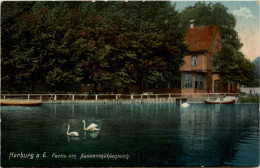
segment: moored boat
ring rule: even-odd
[[[234,97],[226,97],[222,99],[219,98],[215,100],[208,99],[204,100],[204,103],[209,104],[234,104],[235,103],[237,99]]]
[[[1,100],[1,105],[4,106],[41,106],[43,102],[41,101],[43,100],[19,100],[5,99],[1,99],[0,102]]]

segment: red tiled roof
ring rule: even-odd
[[[208,49],[212,41],[212,40],[220,26],[218,25],[212,25],[214,26],[209,26],[194,28],[189,28],[186,33],[185,38],[186,43],[188,46],[190,51],[203,51]]]

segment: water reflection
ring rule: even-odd
[[[88,136],[89,137],[93,139],[97,139],[99,137],[100,133],[100,131],[90,132],[88,132],[84,131],[84,138],[82,138],[86,140]]]
[[[67,136],[67,142],[74,141],[79,141],[79,137],[73,137]]]
[[[28,152],[28,150],[36,152],[57,152],[72,151],[77,154],[84,152],[99,153],[128,153],[131,159],[126,162],[112,161],[103,160],[98,162],[90,162],[96,166],[123,166],[145,166],[223,166],[227,165],[232,166],[252,166],[259,165],[259,105],[236,104],[234,105],[220,105],[190,104],[190,106],[185,108],[178,104],[168,103],[142,104],[133,103],[127,104],[46,104],[39,108],[30,108],[2,107],[2,140],[3,144],[2,163],[6,166],[12,166],[15,161],[9,161],[8,156],[10,152],[21,151]],[[82,120],[86,120],[86,126],[92,123],[96,123],[101,130],[96,132],[88,132],[84,131]],[[66,132],[65,125],[71,125],[72,130],[79,132],[80,136],[78,138],[72,137],[67,137]],[[57,161],[43,160],[44,165],[67,166]],[[86,161],[77,160],[77,166],[86,166]],[[20,166],[26,166],[26,163],[21,162]],[[245,155],[248,158],[254,158],[245,160]],[[31,166],[37,165],[36,161]]]
[[[76,105],[72,104],[72,115],[74,115],[75,111],[75,106]]]
[[[203,162],[205,166],[210,166],[214,163],[220,165],[225,165],[226,162],[230,162],[233,160],[236,153],[238,149],[237,146],[241,139],[246,138],[251,138],[243,136],[246,132],[255,132],[259,129],[255,127],[259,120],[258,118],[259,116],[256,105],[247,108],[245,116],[244,111],[245,106],[241,105],[206,105],[205,108],[199,108],[198,105],[193,105],[186,109],[181,108],[181,128],[182,132],[181,136],[182,140],[185,144],[184,151],[188,156],[188,161],[193,163],[199,160]],[[259,150],[259,145],[255,147]]]

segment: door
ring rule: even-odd
[[[214,83],[214,93],[219,93],[220,91],[220,80],[215,80]]]

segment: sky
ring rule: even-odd
[[[242,46],[241,51],[245,56],[245,57],[251,60],[251,61],[255,60],[259,55],[260,57],[260,26],[259,22],[260,18],[259,13],[260,0],[250,1],[245,0],[243,1],[224,1],[219,0],[217,1],[212,1],[213,3],[216,2],[220,2],[228,8],[228,12],[233,14],[235,16],[237,23],[235,28],[238,33],[240,39],[243,44],[243,48]],[[186,8],[184,7],[192,6],[199,1],[173,1],[176,2],[176,8],[180,10],[182,10]]]

